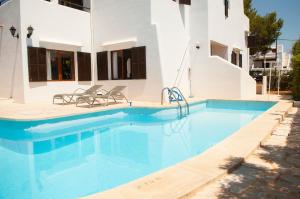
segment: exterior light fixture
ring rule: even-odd
[[[28,32],[27,37],[28,38],[30,38],[32,36],[34,29],[32,26],[29,26],[27,29]]]
[[[19,38],[19,34],[16,34],[16,29],[13,25],[10,29],[11,35],[14,37]]]

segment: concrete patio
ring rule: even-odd
[[[239,168],[230,174],[200,189],[192,199],[210,199],[241,198],[249,199],[258,198],[269,198],[267,199],[280,198],[293,199],[300,198],[300,116],[300,108],[293,108],[287,116],[273,132],[271,136],[248,158],[244,162]],[[228,164],[236,159],[234,158],[228,160]]]

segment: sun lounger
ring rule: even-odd
[[[89,95],[79,96],[76,101],[76,106],[81,103],[86,103],[90,105],[90,107],[93,106],[96,101],[99,102],[98,99],[101,99],[106,101],[105,105],[107,106],[109,102],[110,99],[114,100],[114,102],[117,102],[117,100],[126,100],[127,104],[129,102],[125,95],[121,92],[128,87],[125,86],[117,86],[115,87],[109,91],[102,89],[100,90],[104,93],[99,95],[95,94]]]
[[[95,85],[86,90],[81,88],[77,89],[72,93],[58,94],[54,95],[53,100],[53,105],[55,102],[55,100],[62,100],[63,104],[68,104],[74,102],[76,102],[75,99],[77,97],[88,95],[97,95],[97,94],[103,86],[101,85]]]

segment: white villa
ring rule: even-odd
[[[249,19],[244,15],[243,0],[8,0],[0,6],[0,98],[12,98],[17,102],[24,103],[40,101],[51,101],[54,94],[71,92],[78,88],[87,88],[95,84],[103,85],[108,88],[118,85],[128,86],[126,93],[131,100],[159,101],[162,88],[178,86],[186,96],[191,96],[208,98],[241,99],[251,98],[256,94],[256,83],[249,75],[249,51],[247,47],[247,40],[249,29]],[[34,28],[31,33],[29,27]]]
[[[288,53],[284,51],[284,47],[282,44],[278,44],[276,49],[276,45],[272,46],[271,49],[265,55],[259,54],[250,60],[251,71],[268,71],[271,69],[275,69],[275,68],[282,71],[288,71],[292,70],[291,65],[291,54]]]

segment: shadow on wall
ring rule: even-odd
[[[29,85],[30,88],[36,88],[43,87],[47,86],[47,82],[30,82]]]
[[[230,178],[221,182],[221,188],[218,195],[219,199],[238,198],[248,199],[259,198],[291,198],[289,199],[300,198],[300,118],[300,112],[298,109],[297,118],[293,115],[289,114],[284,122],[283,130],[287,131],[291,124],[291,129],[288,137],[285,146],[274,145],[267,143],[261,146],[262,147],[253,154],[256,158],[255,161],[251,161],[244,163],[235,171],[231,173]],[[230,169],[233,164],[242,159],[240,158],[230,158],[224,166],[220,167],[223,169]],[[279,130],[272,133],[272,138],[278,139],[282,139],[283,134]],[[268,166],[260,162],[265,162]]]
[[[2,54],[2,48],[3,34],[3,26],[0,25],[0,61],[2,57],[1,58]]]
[[[12,73],[11,78],[11,83],[10,94],[10,98],[13,98],[14,93],[15,83],[16,69],[18,60],[19,52],[18,54],[19,50],[19,46],[20,42],[19,41],[21,40],[17,39],[14,41],[16,42],[15,51],[15,58],[14,60]]]

